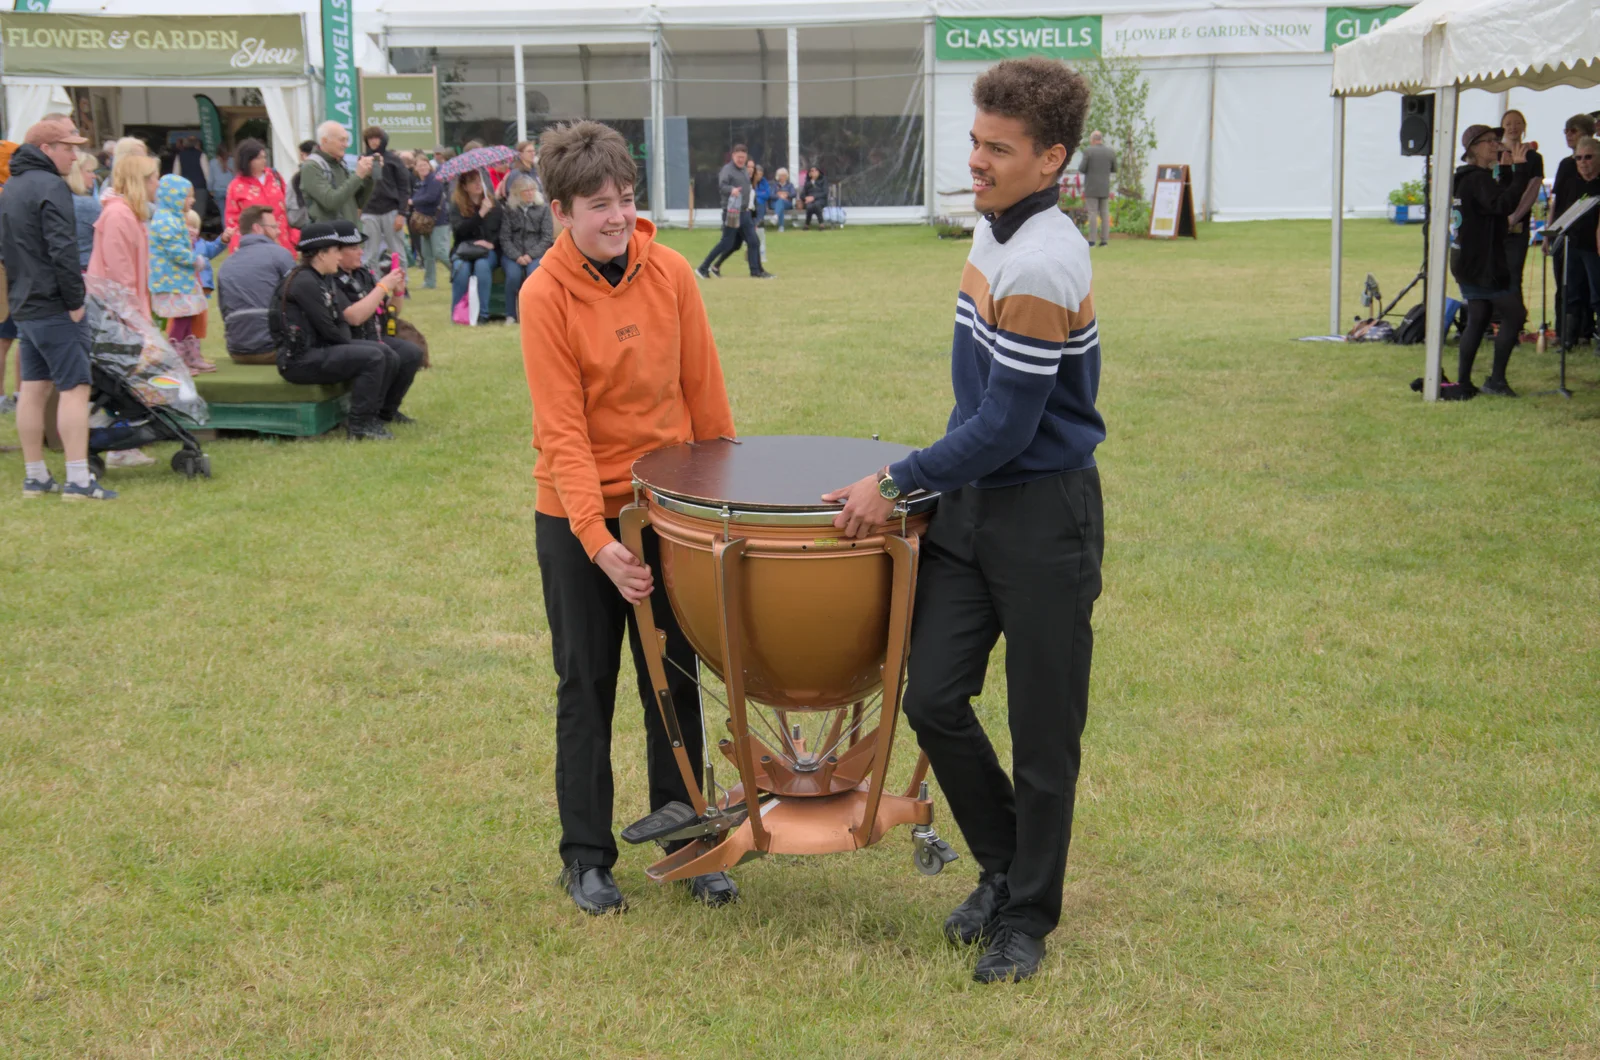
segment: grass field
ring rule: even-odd
[[[19,454],[0,455],[0,677],[0,1057],[462,1057],[547,1056],[1600,1057],[1600,500],[1600,363],[1586,350],[1572,364],[1575,395],[1425,407],[1405,386],[1421,369],[1421,348],[1294,343],[1326,329],[1326,222],[1206,225],[1195,243],[1120,242],[1094,254],[1109,439],[1101,449],[1108,541],[1089,723],[1063,922],[1037,981],[979,988],[938,927],[975,880],[970,857],[935,879],[915,874],[903,834],[853,856],[766,859],[738,870],[743,903],[713,912],[643,878],[649,852],[625,849],[617,875],[633,906],[622,918],[583,918],[558,888],[552,756],[554,683],[533,548],[528,399],[513,330],[450,328],[442,294],[420,296],[413,311],[435,350],[407,408],[423,422],[392,444],[228,439],[209,445],[217,478],[188,484],[165,467],[109,473],[116,504],[21,503]],[[704,284],[741,433],[832,433],[928,443],[949,411],[948,337],[964,245],[909,228],[769,236],[773,284],[731,278]],[[1416,269],[1418,230],[1360,221],[1347,229],[1348,292],[1369,269],[1394,290]],[[627,695],[618,710],[618,826],[644,812],[641,724]],[[1556,359],[1521,348],[1509,376],[1525,395],[1553,386]],[[1005,684],[999,652],[980,709],[1005,756]],[[668,232],[664,241],[698,260],[716,233]]]

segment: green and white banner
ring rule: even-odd
[[[1056,18],[939,18],[936,27],[936,58],[943,60],[992,60],[1031,56],[1041,56],[1065,59],[1090,57],[1098,53],[1102,17],[1091,15]]]
[[[0,37],[4,42],[4,68],[7,75],[49,75],[96,78],[181,77],[304,76],[305,56],[301,19],[295,15],[177,16],[127,16],[0,12]]]
[[[196,102],[201,131],[202,148],[208,158],[215,156],[223,141],[223,125],[220,115],[213,101],[206,95],[197,93],[194,97]]]
[[[389,136],[390,147],[394,149],[431,149],[441,143],[442,131],[437,125],[438,110],[435,74],[385,75],[363,75],[360,87],[362,127],[375,126],[382,128]]]
[[[1338,45],[1348,43],[1375,30],[1410,8],[1393,5],[1381,7],[1331,7],[1326,10],[1325,50],[1331,51]]]
[[[1103,53],[1137,56],[1165,56],[1206,54],[1245,54],[1323,52],[1324,8],[1300,8],[1219,8],[1185,11],[1105,15]]]
[[[338,121],[349,132],[354,150],[357,131],[355,125],[358,115],[358,77],[354,57],[351,0],[322,0],[323,71],[326,120]]]

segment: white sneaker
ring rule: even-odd
[[[145,454],[140,449],[127,450],[110,452],[105,455],[105,463],[108,468],[134,468],[150,466],[156,463],[155,459]]]

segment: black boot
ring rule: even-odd
[[[595,916],[626,910],[626,902],[617,886],[609,868],[584,865],[576,862],[563,868],[561,880],[575,905],[584,912]]]
[[[990,935],[996,927],[998,913],[1009,897],[1005,873],[981,874],[978,886],[949,916],[944,923],[944,934],[952,944],[971,945]]]
[[[392,440],[394,436],[388,429],[382,421],[375,417],[352,417],[347,422],[347,437],[352,441],[371,440]]]

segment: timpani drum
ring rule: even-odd
[[[661,649],[647,654],[649,675],[693,805],[672,804],[622,832],[632,842],[691,840],[648,870],[654,879],[681,879],[723,869],[766,853],[822,853],[867,847],[899,824],[912,824],[917,867],[930,875],[956,856],[933,832],[922,757],[903,795],[884,792],[904,678],[920,539],[938,497],[918,492],[898,502],[890,521],[860,538],[848,538],[832,525],[841,505],[823,503],[821,496],[909,454],[909,447],[876,441],[826,437],[774,436],[680,444],[648,455],[633,465],[636,502],[622,512],[623,543],[639,557],[646,525],[659,536],[661,576],[677,621],[703,663],[721,679],[727,691],[728,733],[715,747],[739,777],[728,789],[716,785],[714,755],[708,755],[705,791],[695,783],[689,755],[701,751],[683,746],[667,686],[664,644],[647,599],[636,607],[641,631]]]

